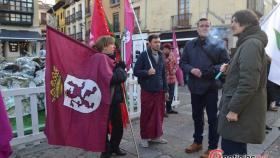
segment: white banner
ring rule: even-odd
[[[272,61],[270,69],[270,71],[268,79],[273,82],[279,85],[280,85],[280,3],[278,3],[278,4],[268,15],[266,19],[265,18],[263,22],[261,25],[262,30],[265,31],[268,37],[268,44],[266,48],[265,49],[267,54],[271,57]]]

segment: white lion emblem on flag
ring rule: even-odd
[[[65,92],[64,101],[64,105],[82,113],[89,113],[95,111],[99,106],[101,101],[102,95],[101,97],[101,92],[97,84],[93,80],[85,79],[80,79],[70,75],[67,75],[66,79],[64,83],[64,94]]]

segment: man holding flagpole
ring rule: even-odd
[[[166,78],[165,69],[165,65],[163,55],[160,51],[160,39],[158,35],[153,34],[148,37],[149,45],[148,50],[141,53],[138,59],[135,64],[134,71],[134,75],[138,77],[138,81],[141,87],[141,104],[140,127],[140,133],[142,140],[141,146],[146,148],[149,147],[148,141],[164,144],[168,141],[160,137],[163,135],[163,129],[162,129],[164,113],[165,109],[164,108],[165,102],[168,98],[168,88]]]

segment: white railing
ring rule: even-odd
[[[3,97],[14,97],[15,108],[16,124],[16,130],[12,132],[16,134],[16,135],[12,141],[11,142],[12,145],[25,144],[23,143],[31,142],[44,138],[44,134],[43,133],[39,131],[38,112],[37,104],[38,102],[37,98],[37,94],[44,93],[45,93],[45,88],[43,87],[33,87],[29,88],[24,88],[16,89],[4,90],[3,93]],[[28,129],[24,128],[24,124],[23,117],[24,119],[23,113],[23,109],[22,100],[24,96],[26,96],[30,98],[30,108],[32,124],[31,128],[32,130],[32,134],[27,135],[26,136],[24,132]]]
[[[11,143],[13,145],[19,145],[24,146],[25,143],[33,142],[38,143],[40,139],[45,138],[44,132],[40,131],[40,127],[45,125],[39,125],[38,112],[38,108],[37,104],[38,102],[37,95],[41,93],[45,93],[45,87],[31,87],[29,88],[21,88],[15,89],[3,90],[3,97],[14,97],[15,108],[16,124],[16,130],[12,132],[14,132],[15,136]],[[137,84],[137,79],[134,79],[130,76],[126,84],[128,95],[128,100],[129,104],[128,108],[130,119],[137,118],[140,116],[141,107],[140,92],[140,87],[138,83]],[[31,128],[24,128],[24,124],[23,105],[22,100],[24,96],[30,98],[30,109],[32,123]],[[180,103],[178,100],[178,87],[176,84],[175,91],[175,95],[174,100],[172,106],[176,106]],[[32,130],[31,134],[25,134],[26,130]]]

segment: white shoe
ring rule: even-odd
[[[148,140],[145,140],[143,139],[140,144],[140,146],[144,148],[148,148],[149,147],[149,143]]]
[[[168,142],[166,139],[160,138],[156,138],[158,139],[151,139],[150,141],[154,143],[165,144],[169,143]]]

